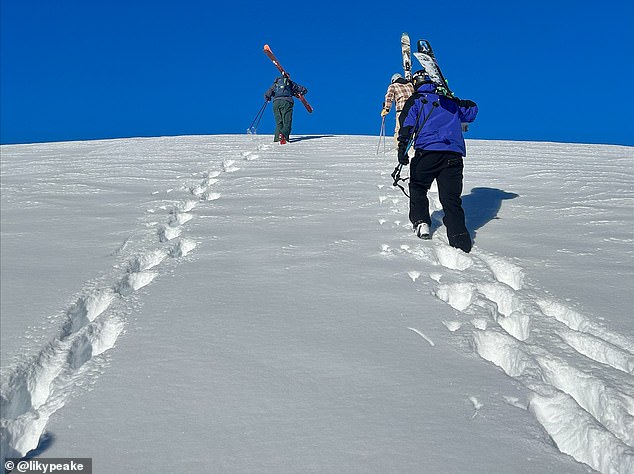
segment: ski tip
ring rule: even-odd
[[[263,50],[266,51],[271,51],[271,50],[268,44],[266,44],[263,46]]]

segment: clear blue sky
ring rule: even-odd
[[[519,3],[506,1],[400,2],[354,2],[323,0],[316,2],[211,1],[113,0],[98,2],[83,0],[1,0],[0,31],[0,142],[15,143],[165,135],[244,133],[263,103],[263,94],[277,73],[261,49],[267,42],[295,80],[310,89],[307,98],[316,110],[310,116],[297,101],[294,118],[294,134],[353,134],[378,135],[381,122],[379,112],[391,74],[401,72],[400,35],[406,30],[413,39],[429,38],[445,74],[457,95],[477,101],[481,114],[469,133],[469,138],[626,144],[634,146],[634,3],[630,1],[540,0]],[[257,133],[266,134],[274,130],[270,106]],[[393,128],[394,114],[388,116],[388,131]]]

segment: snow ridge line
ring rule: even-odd
[[[157,235],[159,245],[130,259],[123,275],[113,283],[100,288],[88,290],[65,311],[64,320],[57,334],[32,358],[11,369],[0,385],[0,400],[2,416],[0,423],[0,458],[22,457],[37,447],[51,415],[64,406],[75,387],[94,383],[100,363],[98,356],[113,348],[119,336],[125,329],[126,319],[120,307],[122,302],[153,281],[160,273],[155,270],[166,258],[177,259],[186,256],[197,247],[197,243],[181,236],[184,230],[182,226],[195,217],[190,212],[200,203],[220,199],[220,194],[210,190],[222,173],[232,173],[239,170],[234,159],[227,159],[222,162],[221,171],[203,172],[203,181],[192,186],[185,186],[185,190],[193,197],[176,203],[169,211],[166,223],[158,226]],[[247,161],[258,159],[259,155],[252,151],[243,151],[240,156]],[[130,243],[130,236],[113,255],[121,254]],[[271,145],[256,145],[256,150],[266,149]]]
[[[449,246],[443,229],[435,229],[431,241],[423,243],[414,237],[407,239],[417,243],[402,244],[398,249],[383,243],[380,254],[387,257],[399,256],[412,258],[434,269],[428,275],[434,283],[432,294],[456,310],[459,320],[442,322],[451,332],[470,340],[474,351],[483,359],[497,366],[528,389],[530,394],[524,406],[532,413],[561,451],[603,473],[634,472],[634,341],[602,326],[570,307],[544,294],[526,283],[524,272],[520,265],[506,258],[490,254],[475,247],[469,255]],[[389,213],[402,215],[407,212],[407,201],[403,207],[401,200],[380,196],[378,203],[389,206]],[[435,211],[442,212],[435,184],[429,196]],[[415,284],[422,271],[408,270],[407,275]],[[378,222],[384,226],[388,219],[382,215]],[[395,220],[396,227],[408,227]]]

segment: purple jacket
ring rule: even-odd
[[[417,133],[413,145],[416,150],[439,151],[450,151],[466,156],[466,148],[463,136],[461,123],[474,121],[478,112],[477,106],[474,102],[457,99],[452,99],[435,93],[436,85],[432,83],[423,83],[407,101],[400,115],[401,126],[398,137],[399,149],[405,150],[412,134]]]

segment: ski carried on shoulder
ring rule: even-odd
[[[401,42],[402,62],[404,73],[404,78],[409,81],[410,81],[412,77],[412,73],[411,52],[410,39],[408,33],[404,32],[401,36]]]
[[[455,96],[448,86],[447,81],[443,75],[431,46],[428,40],[423,39],[417,41],[417,51],[413,53],[418,61],[425,70],[431,79],[438,87],[438,91],[451,98]]]
[[[264,54],[270,59],[280,72],[284,76],[289,79],[291,78],[287,71],[283,68],[274,54],[268,44],[265,44],[263,50]],[[311,113],[314,111],[311,105],[310,105],[302,94],[296,94],[295,96],[300,100],[305,107],[308,112]]]

